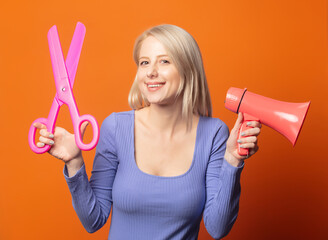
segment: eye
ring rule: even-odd
[[[149,64],[149,62],[147,61],[142,61],[138,64],[141,65],[139,66]]]
[[[161,63],[168,64],[171,62],[167,61],[169,60],[163,59],[162,58]]]

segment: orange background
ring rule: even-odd
[[[55,94],[55,88],[47,41],[47,32],[52,25],[57,25],[65,56],[77,21],[84,22],[87,31],[74,86],[74,94],[81,114],[91,114],[101,123],[111,112],[125,111],[130,109],[127,101],[128,93],[136,72],[136,67],[132,59],[133,44],[136,37],[149,27],[159,24],[166,23],[178,25],[190,32],[198,42],[202,52],[214,109],[214,117],[220,117],[231,129],[237,116],[223,107],[226,91],[232,86],[242,88],[247,87],[249,91],[282,101],[297,102],[312,101],[308,115],[295,148],[282,135],[267,127],[263,127],[259,141],[260,151],[248,161],[242,175],[242,191],[239,216],[230,234],[224,239],[267,239],[321,239],[328,236],[327,212],[328,200],[327,148],[328,96],[327,2],[323,0],[302,1],[298,0],[260,0],[212,1],[208,0],[124,1],[62,1],[41,1],[2,1],[0,8],[0,71],[1,75],[0,112],[1,143],[0,206],[0,239],[8,240],[17,239],[108,239],[109,223],[91,236],[84,230],[72,207],[70,194],[63,176],[63,163],[47,154],[37,155],[30,150],[27,139],[30,124],[38,117],[47,117]],[[60,112],[57,125],[72,131],[72,125],[68,110],[65,105]],[[84,152],[88,175],[91,170],[95,151]],[[211,239],[202,223],[199,239]],[[92,132],[90,128],[86,136],[89,140]]]

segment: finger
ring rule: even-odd
[[[36,147],[44,147],[45,145],[45,143],[38,142],[36,145],[38,146]]]
[[[240,148],[245,148],[252,149],[256,147],[257,146],[256,143],[244,143],[240,145]]]
[[[49,132],[45,129],[41,129],[39,132],[41,136],[49,138],[54,138],[54,135],[50,132]]]
[[[41,136],[40,135],[39,140],[40,142],[48,145],[53,145],[54,143],[55,142],[51,139]]]
[[[248,123],[247,121],[247,126],[255,128],[255,127],[260,128],[262,127],[262,124],[260,122],[256,121],[249,121]]]
[[[84,135],[87,127],[89,123],[90,122],[86,121],[82,123],[81,126],[81,131],[82,139]]]
[[[261,131],[260,128],[256,127],[255,128],[251,128],[246,130],[241,133],[241,136],[257,136],[259,135]]]
[[[32,125],[36,128],[41,129],[46,129],[47,128],[46,125],[43,124],[38,122],[36,122]]]
[[[241,138],[236,141],[241,144],[246,143],[257,143],[257,137],[255,136],[251,136],[249,137]]]
[[[232,130],[233,131],[239,131],[240,128],[242,124],[243,120],[243,115],[240,111],[238,114],[238,117]]]

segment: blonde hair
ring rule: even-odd
[[[143,42],[147,37],[152,36],[162,43],[167,51],[169,56],[177,68],[181,78],[180,85],[176,97],[178,97],[182,94],[182,117],[187,120],[187,128],[190,129],[194,113],[203,116],[212,116],[212,109],[210,95],[204,70],[202,58],[198,45],[192,36],[182,28],[172,25],[165,24],[163,25],[156,26],[147,30],[138,37],[135,42],[133,54],[134,60],[138,67],[139,52]],[[135,78],[130,91],[128,101],[132,109],[140,109],[150,105],[138,88],[137,79]]]

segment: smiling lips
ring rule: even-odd
[[[163,87],[164,86],[166,82],[153,82],[149,83],[146,83],[147,87],[149,91],[156,91]]]

